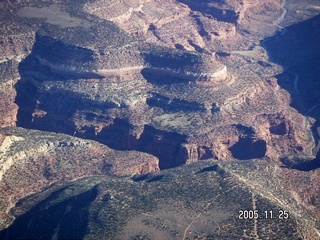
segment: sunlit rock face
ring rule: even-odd
[[[285,93],[278,94],[273,86],[265,82],[261,74],[272,79],[271,73],[276,74],[280,69],[271,65],[265,69],[261,64],[253,62],[249,65],[242,66],[245,62],[242,56],[235,54],[228,57],[217,57],[216,55],[165,48],[151,44],[144,44],[127,35],[108,21],[107,25],[97,24],[96,29],[114,30],[116,37],[119,41],[115,46],[110,43],[99,40],[104,35],[95,34],[97,42],[92,42],[91,37],[74,40],[72,35],[60,36],[57,28],[51,31],[39,29],[31,53],[19,64],[21,79],[16,86],[17,94],[15,102],[19,107],[17,122],[19,126],[50,131],[60,132],[97,140],[114,148],[124,150],[138,150],[153,154],[159,158],[161,167],[166,168],[205,158],[200,153],[189,158],[189,154],[181,154],[184,143],[194,144],[211,152],[208,156],[215,156],[219,159],[239,158],[229,150],[231,146],[220,146],[225,139],[216,134],[211,135],[210,132],[219,131],[229,139],[242,139],[241,133],[237,130],[233,132],[228,131],[236,124],[253,127],[252,138],[265,142],[275,134],[269,129],[261,129],[258,119],[264,114],[296,114],[289,106],[289,100]],[[293,126],[302,130],[289,133],[295,134],[294,141],[284,141],[280,147],[290,153],[290,146],[305,144],[310,140],[304,137],[303,126]],[[273,159],[278,155],[274,146],[268,144],[262,152],[249,158],[262,158],[266,156]],[[152,129],[152,134],[161,135],[161,140],[154,142],[153,147],[147,146],[145,138],[149,139],[149,129]],[[88,33],[88,28],[72,29],[73,34]],[[283,138],[289,138],[289,134],[285,134]],[[163,154],[165,147],[167,153]],[[273,155],[267,155],[271,151]]]
[[[248,137],[267,144],[260,153],[251,157],[276,159],[279,153],[290,154],[293,148],[311,152],[307,145],[310,140],[303,126],[290,121],[293,116],[297,119],[302,118],[289,105],[290,98],[284,92],[280,92],[273,76],[281,71],[277,66],[266,62],[264,50],[258,47],[262,36],[272,33],[272,29],[264,28],[249,36],[242,30],[247,27],[250,16],[264,11],[268,13],[264,20],[272,23],[272,19],[281,17],[282,6],[274,2],[259,3],[256,7],[246,2],[240,4],[228,1],[214,3],[204,2],[198,5],[190,1],[166,2],[168,9],[156,8],[157,2],[151,1],[141,1],[106,5],[102,0],[77,5],[74,10],[69,8],[67,4],[58,5],[48,4],[38,8],[31,4],[18,5],[14,15],[32,24],[30,33],[33,38],[29,40],[25,48],[28,53],[19,64],[14,67],[19,81],[12,90],[17,92],[13,102],[8,99],[6,103],[15,107],[11,118],[3,121],[8,125],[16,123],[20,126],[64,133],[97,140],[116,149],[139,150],[153,154],[159,158],[163,168],[174,166],[213,156],[222,160],[237,158],[230,150],[235,143]],[[197,39],[184,35],[180,35],[181,41],[175,38],[174,45],[166,44],[160,32],[167,28],[176,34],[173,27],[178,25],[181,17],[186,24],[189,20],[195,21],[188,26],[203,39],[202,47],[196,47]],[[163,148],[155,140],[154,145],[158,150],[151,147],[145,147],[145,140],[141,137],[149,136],[149,129],[153,129],[152,134],[163,135],[159,141],[168,147],[168,156],[162,156]],[[288,119],[286,125],[280,129],[264,120],[264,115],[281,115]],[[130,18],[139,19],[149,23],[147,30],[140,37],[129,29],[143,27]],[[236,123],[253,128],[253,133],[247,137],[237,130],[229,132]],[[207,149],[204,155],[201,150],[192,153],[184,148],[189,145],[201,149]],[[158,41],[149,41],[148,32],[159,33]],[[234,29],[222,38],[224,28]],[[171,134],[177,134],[178,139],[165,140]],[[286,126],[292,126],[295,131],[286,131]],[[209,28],[217,26],[216,33]],[[170,19],[168,15],[178,17]],[[277,136],[281,136],[281,145],[279,140]],[[229,48],[223,45],[228,42]],[[229,52],[225,56],[221,52]],[[182,154],[185,150],[190,154]],[[251,41],[244,40],[247,36]]]
[[[106,146],[93,141],[80,139],[62,134],[51,133],[34,130],[28,130],[20,128],[2,128],[0,134],[0,186],[2,194],[0,198],[3,204],[0,210],[0,215],[2,220],[0,223],[2,229],[13,216],[8,212],[16,203],[20,199],[31,193],[36,192],[56,182],[76,179],[94,175],[101,175],[123,177],[138,174],[146,174],[159,171],[159,160],[155,157],[148,154],[135,151],[116,151],[111,149]]]
[[[50,184],[87,177],[104,175],[108,179],[121,177],[126,184],[132,181],[131,176],[137,174],[150,184],[167,180],[151,173],[212,158],[226,165],[217,167],[207,166],[203,172],[223,173],[229,170],[234,181],[244,183],[256,193],[284,208],[284,202],[293,202],[289,209],[304,219],[310,213],[310,222],[317,218],[319,204],[317,198],[319,168],[318,153],[319,145],[317,129],[319,124],[318,84],[313,80],[318,68],[318,45],[310,39],[318,39],[319,18],[314,15],[319,14],[318,2],[304,1],[306,5],[293,1],[289,3],[272,0],[264,1],[179,1],[138,0],[126,1],[49,1],[9,1],[1,4],[1,29],[0,48],[3,54],[0,60],[0,157],[0,186],[6,194],[1,200],[2,228],[12,222],[14,216],[10,212],[18,200],[33,192],[41,191]],[[99,196],[101,190],[93,187],[56,206],[67,207],[79,198],[93,203]],[[257,169],[270,175],[250,175]],[[308,229],[308,235],[316,232],[311,225]],[[80,206],[87,215],[88,204]],[[263,178],[275,181],[265,184]],[[284,184],[289,185],[287,189],[280,188]],[[179,240],[185,232],[180,231]],[[305,70],[295,66],[306,66]],[[277,183],[276,190],[270,188]],[[236,170],[231,166],[238,163]]]

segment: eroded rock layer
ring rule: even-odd
[[[319,235],[319,200],[318,182],[319,174],[319,121],[318,86],[310,69],[318,67],[318,46],[314,40],[305,42],[303,36],[319,40],[318,25],[319,4],[312,0],[305,1],[309,7],[304,7],[297,1],[232,1],[146,0],[112,1],[99,0],[89,1],[34,1],[9,1],[0,3],[1,7],[0,112],[0,187],[5,194],[1,200],[1,229],[14,220],[10,211],[18,200],[51,184],[95,175],[122,176],[147,173],[208,159],[215,159],[226,164],[223,171],[230,171],[234,181],[245,182],[255,193],[280,207],[289,207],[302,224],[300,230],[307,236]],[[244,166],[253,160],[261,173],[266,167],[269,175],[263,177],[277,180],[263,184],[263,178],[255,182],[256,174],[251,175]],[[92,187],[86,192],[79,193],[79,198],[93,201],[105,191]],[[263,228],[255,223],[252,232],[244,237],[258,237]],[[185,239],[187,227],[184,232],[179,230],[176,235]],[[147,181],[156,182],[162,179],[161,174]],[[309,20],[291,27],[286,26],[309,18]],[[292,222],[294,237],[300,236]],[[288,189],[280,188],[284,184],[289,185]],[[292,49],[301,49],[292,55]],[[300,65],[309,66],[301,71]],[[147,179],[152,175],[142,175]]]
[[[235,158],[246,159],[267,157],[274,160],[281,155],[296,152],[312,154],[308,143],[313,139],[306,133],[307,129],[291,119],[303,118],[289,106],[290,99],[284,91],[279,91],[274,75],[282,71],[273,64],[265,65],[265,56],[263,52],[256,51],[254,58],[246,57],[246,52],[237,52],[227,55],[215,54],[207,47],[207,53],[176,50],[144,43],[126,34],[111,22],[99,20],[82,12],[81,17],[90,23],[79,26],[68,26],[69,20],[74,13],[63,4],[59,8],[48,6],[39,9],[24,6],[15,13],[26,21],[31,21],[28,14],[46,12],[51,8],[56,14],[66,17],[65,22],[55,22],[48,16],[45,25],[40,18],[33,25],[39,25],[31,52],[19,65],[20,81],[16,84],[17,96],[14,102],[20,106],[17,116],[17,124],[24,127],[66,133],[81,137],[94,139],[118,149],[127,150],[138,150],[150,153],[160,158],[160,168],[166,168],[202,159],[208,156],[223,160]],[[280,136],[273,126],[262,127],[265,115],[269,116],[267,121],[278,121],[276,116],[282,116],[293,131],[282,130],[282,144],[274,144]],[[252,132],[238,131],[236,125],[252,128]],[[240,157],[237,148],[244,152],[253,152],[245,157]],[[221,21],[229,24],[236,24],[238,17],[231,21]],[[258,35],[250,40],[258,42]],[[241,45],[241,38],[234,38]],[[190,146],[197,146],[194,153]],[[176,5],[187,7],[188,3]],[[202,149],[207,149],[205,154],[201,154]]]
[[[127,176],[131,176],[135,174],[145,174],[159,170],[159,162],[157,158],[149,154],[133,151],[128,152],[120,151],[115,151],[101,144],[92,141],[79,139],[61,134],[50,133],[33,130],[27,130],[19,128],[2,128],[0,134],[0,171],[1,205],[0,212],[1,220],[0,224],[2,229],[9,221],[5,217],[18,200],[47,186],[59,181],[71,180],[93,175]]]

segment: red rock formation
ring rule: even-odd
[[[61,134],[44,133],[32,130],[26,130],[18,128],[11,128],[0,132],[11,132],[13,136],[0,135],[0,189],[2,193],[0,199],[1,203],[0,213],[1,219],[8,219],[10,210],[18,200],[56,182],[63,181],[69,181],[88,176],[100,175],[119,176],[131,176],[137,174],[144,174],[159,171],[159,160],[154,156],[144,153],[133,151],[115,151],[103,145],[92,141],[79,139]],[[5,222],[0,222],[0,228],[4,227]]]

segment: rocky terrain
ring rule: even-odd
[[[39,194],[31,196],[18,203],[14,213],[19,216],[12,226],[0,233],[0,238],[7,235],[17,239],[24,237],[35,239],[61,238],[74,239],[210,239],[299,239],[316,237],[309,222],[304,222],[300,216],[306,216],[305,210],[294,203],[292,199],[285,193],[275,202],[269,200],[267,194],[262,196],[260,191],[266,188],[270,194],[270,185],[281,187],[276,191],[281,191],[285,188],[273,183],[274,179],[264,180],[269,174],[276,175],[280,168],[269,168],[263,161],[261,165],[251,160],[244,166],[238,163],[233,164],[210,161],[206,161],[153,174],[135,176],[131,179],[111,179],[105,176],[86,177],[72,182],[57,183],[47,188]],[[257,210],[261,218],[254,220],[241,219],[238,211],[246,209]],[[240,172],[250,170],[250,176],[244,182],[233,171]],[[278,219],[265,219],[264,210],[272,211]],[[279,219],[279,211],[288,211],[289,219]],[[255,178],[254,189],[249,180],[251,176]],[[304,226],[305,232],[301,234],[299,226]],[[259,168],[264,168],[263,177]],[[189,179],[187,184],[185,178]]]
[[[19,199],[31,193],[35,193],[47,186],[59,181],[74,180],[87,176],[98,175],[121,176],[131,176],[134,174],[145,174],[159,170],[158,159],[151,155],[134,151],[126,152],[115,151],[105,146],[92,141],[79,139],[61,134],[50,133],[33,130],[27,130],[19,128],[3,128],[0,133],[1,151],[0,186],[2,194],[1,195],[0,223],[2,227],[9,221],[5,217]]]
[[[16,85],[17,94],[15,102],[19,107],[17,115],[17,125],[23,127],[71,134],[75,136],[93,139],[119,150],[137,150],[153,154],[159,158],[162,169],[206,158],[216,158],[222,160],[260,158],[264,157],[274,160],[280,156],[295,153],[311,154],[311,138],[304,126],[298,123],[304,120],[290,105],[289,95],[271,83],[276,81],[274,76],[282,72],[278,66],[265,66],[266,56],[261,48],[251,60],[240,51],[225,57],[220,50],[217,54],[208,48],[211,53],[192,52],[160,46],[131,37],[110,22],[101,22],[105,17],[98,14],[99,20],[83,12],[82,19],[91,17],[91,28],[89,22],[81,27],[68,27],[68,31],[62,31],[66,26],[61,22],[53,24],[49,27],[39,19],[31,18],[36,26],[40,25],[36,30],[34,42],[30,53],[19,65],[20,80]],[[23,16],[25,22],[33,11],[47,11],[51,6],[42,8],[23,7],[17,12],[17,16]],[[243,36],[234,36],[239,51],[244,43]],[[60,9],[56,14],[70,14],[71,8],[64,13]],[[258,45],[260,38],[249,39]],[[83,8],[91,13],[87,3]],[[101,4],[98,0],[91,7]],[[229,25],[239,23],[226,21]],[[80,33],[85,37],[76,38]],[[251,154],[241,154],[242,150]],[[113,35],[108,34],[111,30]]]
[[[54,209],[64,208],[69,212],[77,198],[84,198],[84,220],[76,226],[85,226],[79,236],[65,235],[74,238],[96,239],[95,233],[108,238],[129,239],[140,231],[155,231],[158,235],[153,239],[187,239],[188,227],[189,219],[174,219],[160,211],[171,211],[169,205],[161,205],[166,190],[171,197],[168,202],[184,196],[196,187],[194,199],[186,198],[175,207],[186,210],[190,201],[195,214],[213,214],[207,209],[192,203],[207,202],[211,197],[208,183],[217,179],[211,186],[226,204],[221,209],[226,212],[216,219],[218,228],[211,232],[205,227],[202,235],[197,232],[200,225],[194,229],[198,239],[225,239],[227,231],[221,228],[226,225],[234,228],[238,210],[243,209],[239,196],[228,200],[225,178],[212,170],[210,181],[205,174],[192,175],[197,168],[207,169],[212,162],[193,164],[200,160],[215,159],[214,164],[226,172],[236,190],[245,192],[242,201],[247,202],[254,194],[269,209],[287,209],[292,217],[289,224],[279,225],[278,231],[273,223],[242,222],[239,226],[243,231],[234,230],[230,236],[265,239],[268,231],[275,239],[278,232],[288,239],[313,239],[319,235],[319,169],[320,165],[319,150],[319,83],[317,79],[319,69],[319,3],[314,0],[302,1],[238,1],[196,1],[182,0],[173,1],[147,0],[113,1],[100,0],[90,1],[0,1],[1,20],[0,101],[0,184],[3,193],[0,200],[1,230],[12,224],[1,236],[8,236],[29,222],[30,214],[45,214],[43,207],[48,204]],[[178,224],[170,230],[149,228],[144,211],[162,215],[159,219]],[[104,232],[100,231],[111,223],[111,216],[103,216],[100,223],[93,222],[102,201],[108,205],[120,222]],[[126,203],[121,211],[114,207],[119,204],[110,197],[112,192],[121,198],[132,199],[131,184],[136,184],[138,196]],[[146,203],[160,186],[166,187],[157,199],[131,214],[122,212],[133,208],[133,203],[140,204]],[[49,231],[55,240],[67,233],[55,227]],[[190,183],[182,180],[185,174],[195,181],[182,192],[175,190]],[[175,175],[180,181],[172,185],[161,178]],[[135,218],[144,223],[137,230],[131,225]],[[130,179],[134,174],[141,174],[142,180]],[[49,227],[62,224],[57,217]],[[45,239],[49,236],[29,235],[29,237]],[[145,189],[145,183],[150,180],[153,187]],[[285,235],[289,228],[293,235]],[[158,174],[146,175],[161,170]],[[171,168],[191,164],[177,169]],[[252,228],[243,224],[253,224]],[[193,234],[189,239],[197,239]]]

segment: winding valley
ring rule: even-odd
[[[319,235],[320,197],[319,110],[319,45],[320,8],[307,6],[319,6],[315,0],[298,1],[256,0],[233,1],[149,0],[110,1],[106,0],[56,1],[9,1],[1,3],[0,48],[3,54],[0,61],[0,191],[0,239],[18,238],[53,239],[66,238],[85,239],[316,239]],[[276,212],[285,211],[291,218],[269,220],[263,214],[267,208]],[[258,219],[239,220],[240,209],[257,211],[262,214]]]

